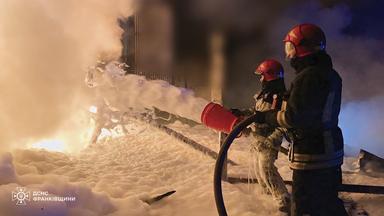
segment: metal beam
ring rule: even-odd
[[[365,185],[349,184],[341,184],[339,188],[339,192],[358,193],[377,194],[384,195],[384,186]],[[258,183],[257,179],[252,178],[248,179],[249,178],[235,177],[229,177],[228,176],[227,181],[232,184],[245,183],[257,184]],[[288,185],[292,185],[292,181],[283,181]]]

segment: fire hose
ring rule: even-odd
[[[226,159],[227,153],[231,145],[236,137],[249,125],[253,123],[256,119],[256,114],[254,114],[241,122],[235,126],[233,130],[229,133],[222,146],[219,152],[218,157],[216,161],[214,175],[214,193],[216,205],[219,215],[220,216],[227,216],[227,214],[223,197],[222,190],[221,180],[222,180],[223,167]]]
[[[223,167],[226,159],[227,153],[229,149],[235,138],[237,138],[240,133],[249,125],[253,123],[257,117],[257,113],[240,122],[240,123],[235,126],[233,130],[229,133],[224,142],[219,152],[218,157],[216,161],[214,173],[214,193],[216,206],[219,216],[226,216],[228,215],[226,210],[222,192],[222,186],[221,184],[223,171]],[[378,194],[384,194],[384,186],[362,185],[346,184],[342,184],[338,189],[339,192],[359,193]],[[292,184],[292,181],[285,181],[286,184]]]

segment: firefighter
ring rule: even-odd
[[[342,202],[338,197],[337,189],[341,182],[341,166],[343,162],[343,139],[342,132],[338,125],[338,116],[340,111],[342,80],[338,73],[333,68],[332,61],[326,50],[326,40],[324,32],[317,26],[312,24],[299,24],[289,31],[284,40],[286,57],[296,72],[296,76],[290,89],[290,95],[286,105],[286,109],[263,112],[259,112],[257,123],[266,123],[275,127],[283,127],[287,129],[293,143],[289,151],[290,166],[293,171],[291,210],[291,216],[342,216],[347,215]]]
[[[282,178],[279,173],[274,163],[277,158],[280,146],[283,140],[284,130],[281,128],[276,128],[266,124],[254,124],[252,127],[252,133],[255,139],[251,146],[251,150],[254,150],[255,162],[255,174],[259,184],[265,193],[271,194],[275,201],[277,202],[279,210],[283,212],[288,212],[290,207],[290,196]],[[262,62],[256,69],[255,73],[261,76],[260,81],[262,85],[262,89],[261,92],[255,95],[256,104],[255,105],[254,110],[260,112],[277,109],[280,109],[283,96],[286,91],[284,80],[284,71],[282,65],[276,60],[269,59]]]

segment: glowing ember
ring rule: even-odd
[[[65,151],[65,145],[64,141],[60,140],[43,140],[32,144],[31,147],[33,148],[37,148],[44,149],[50,151],[66,152]]]

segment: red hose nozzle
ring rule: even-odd
[[[222,132],[229,133],[230,133],[233,128],[239,120],[239,118],[234,115],[229,111],[222,106],[218,104],[211,102],[204,109],[201,115],[201,122],[208,127]]]

